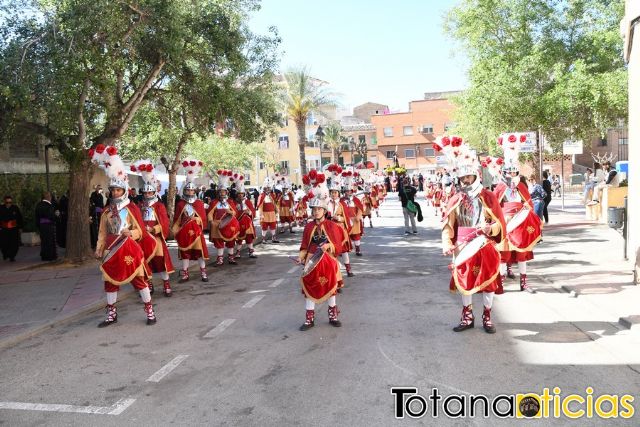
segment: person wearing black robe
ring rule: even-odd
[[[59,217],[57,218],[56,231],[56,238],[58,246],[62,248],[66,248],[66,238],[68,215],[68,190],[59,200],[58,205],[58,209],[60,213]]]
[[[36,206],[35,212],[36,224],[39,230],[41,242],[41,247],[40,256],[43,261],[53,261],[57,259],[55,229],[56,231],[56,211],[51,202],[51,194],[48,192],[44,192],[41,200]]]
[[[91,193],[90,198],[90,215],[91,219],[90,230],[91,245],[92,249],[96,248],[98,237],[98,230],[101,216],[104,209],[104,199],[102,193],[102,189],[100,185],[96,185],[94,192]]]
[[[4,260],[8,259],[12,262],[14,262],[20,245],[20,231],[23,227],[23,218],[19,208],[13,204],[13,198],[8,194],[4,199],[4,204],[0,206],[0,247]]]

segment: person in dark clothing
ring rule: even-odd
[[[90,215],[91,219],[90,230],[91,246],[94,250],[96,247],[98,236],[98,232],[100,221],[101,216],[104,209],[104,198],[103,198],[101,185],[97,184],[95,187],[94,192],[91,193],[90,198]]]
[[[210,183],[210,188],[205,191],[204,193],[204,197],[208,197],[211,201],[212,200],[216,199],[216,185],[212,183],[211,185]]]
[[[254,206],[257,206],[259,195],[260,197],[260,193],[257,188],[254,188],[252,194],[254,201]]]
[[[44,192],[42,196],[42,200],[36,205],[35,214],[36,225],[39,230],[41,242],[41,247],[40,256],[43,261],[53,261],[57,259],[55,230],[56,212],[57,212],[51,202],[51,194],[48,192]]]
[[[411,185],[408,177],[399,180],[398,188],[398,192],[402,207],[404,217],[405,231],[405,235],[413,234],[417,234],[416,217],[415,213],[410,212],[407,208],[408,201],[415,203],[415,196],[417,192],[416,188]],[[411,223],[411,233],[409,227],[409,223]]]
[[[543,215],[544,217],[545,223],[549,223],[548,209],[548,205],[550,204],[552,197],[552,188],[551,183],[548,179],[549,175],[547,171],[543,171],[543,178],[542,187],[546,194],[544,201]]]
[[[388,193],[390,193],[392,189],[391,188],[391,180],[389,176],[386,176],[384,179],[385,186]]]
[[[23,227],[23,218],[19,208],[13,204],[13,200],[10,195],[6,195],[4,199],[4,204],[0,208],[0,247],[4,260],[8,259],[12,262],[14,262],[19,248],[20,240],[20,231]]]
[[[161,200],[162,202],[165,206],[166,209],[167,205],[167,201],[168,193],[168,189],[165,189],[165,190],[162,196],[161,195]]]
[[[424,177],[421,172],[418,176],[418,191],[423,192],[424,190]]]
[[[56,238],[58,246],[62,248],[66,248],[66,238],[68,215],[68,190],[60,199],[58,205],[58,209],[60,213],[56,223]]]

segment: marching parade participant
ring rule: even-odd
[[[92,161],[104,169],[109,179],[109,189],[111,193],[109,204],[101,214],[95,257],[102,260],[101,268],[107,300],[107,318],[97,326],[102,328],[117,322],[118,318],[116,307],[119,286],[129,282],[139,293],[143,302],[148,325],[155,324],[157,320],[153,308],[150,291],[147,282],[151,275],[142,248],[138,243],[146,233],[141,213],[137,206],[131,202],[127,196],[128,186],[128,177],[121,159],[114,146],[108,147],[101,144],[88,151]]]
[[[372,195],[372,190],[370,185],[366,183],[364,190],[364,195],[361,201],[363,208],[362,214],[364,223],[364,217],[369,219],[370,228],[373,228],[372,221],[372,214],[373,210],[377,208],[376,200]]]
[[[241,175],[237,178],[236,185],[236,196],[235,203],[236,217],[240,227],[238,236],[236,238],[236,258],[240,258],[243,242],[246,242],[249,249],[249,258],[257,258],[253,244],[256,234],[253,222],[256,215],[256,211],[250,199],[246,197],[246,193],[244,181],[244,177]]]
[[[533,248],[541,238],[541,221],[534,212],[530,194],[526,183],[521,182],[519,175],[519,155],[521,144],[527,139],[525,134],[510,134],[498,139],[499,145],[504,151],[504,157],[503,180],[495,187],[494,192],[502,208],[508,226],[506,235],[501,250],[501,276],[503,280],[505,275],[509,278],[516,278],[511,269],[512,264],[517,263],[520,276],[520,290],[532,293],[536,291],[527,284],[527,261],[533,259]]]
[[[271,231],[271,243],[280,243],[276,236],[277,222],[277,214],[278,214],[275,196],[272,192],[273,181],[267,176],[263,185],[263,190],[259,197],[258,202],[256,207],[259,213],[262,238],[263,244],[268,242],[266,238],[267,231]]]
[[[240,231],[240,226],[236,217],[235,203],[229,200],[228,192],[230,182],[234,180],[232,171],[228,170],[218,170],[218,197],[210,202],[207,219],[210,226],[209,240],[214,244],[217,251],[217,255],[215,265],[219,266],[224,264],[224,248],[228,248],[228,263],[232,265],[237,265],[234,253],[236,239]]]
[[[148,233],[141,240],[141,246],[152,273],[159,273],[163,282],[163,292],[166,297],[172,297],[172,291],[169,279],[169,274],[175,272],[166,242],[169,235],[169,219],[164,205],[157,195],[160,185],[155,174],[154,165],[149,161],[141,160],[131,165],[131,172],[140,172],[143,182],[143,199],[139,206],[141,210],[145,229]],[[150,277],[148,283],[150,294],[154,294],[153,278]]]
[[[380,192],[379,192],[377,183],[376,182],[375,177],[374,179],[370,186],[371,190],[370,197],[371,197],[372,205],[372,210],[375,210],[377,218],[378,217],[380,216],[379,211],[379,206],[381,202]]]
[[[306,225],[308,218],[308,203],[307,205],[308,198],[306,193],[302,189],[298,189],[295,196],[296,198],[294,212],[295,210],[295,216],[298,226],[303,227]],[[303,184],[304,182],[304,176],[303,178]]]
[[[204,204],[196,195],[197,187],[194,182],[203,165],[201,161],[191,159],[183,160],[182,165],[186,172],[186,179],[183,187],[181,199],[177,202],[172,230],[179,247],[179,257],[182,261],[179,283],[183,283],[189,280],[189,268],[190,260],[198,261],[202,282],[208,282],[206,267],[206,262],[209,258],[208,250],[202,229],[206,226],[207,217]]]
[[[363,214],[364,208],[361,202],[358,198],[353,196],[354,192],[357,188],[357,181],[359,177],[358,172],[347,171],[343,173],[344,182],[343,191],[344,195],[342,199],[347,208],[346,213],[351,224],[351,228],[349,231],[349,236],[355,248],[355,252],[356,256],[362,256],[361,245],[361,239],[364,233],[363,226]]]
[[[294,199],[294,195],[291,189],[291,184],[288,178],[283,176],[280,181],[280,184],[282,188],[282,193],[278,199],[277,203],[281,227],[280,234],[285,233],[285,226],[288,226],[290,234],[296,233],[293,229],[295,222]]]
[[[453,255],[452,274],[450,289],[461,293],[463,306],[460,324],[452,329],[457,333],[474,327],[474,317],[472,307],[472,294],[482,292],[484,309],[482,317],[484,330],[488,333],[495,333],[496,329],[491,319],[491,311],[495,291],[500,287],[498,283],[500,255],[495,245],[502,240],[505,232],[505,224],[500,207],[493,193],[483,188],[480,177],[478,161],[459,137],[451,136],[451,145],[443,147],[441,141],[435,142],[451,161],[456,163],[462,187],[461,191],[452,196],[445,211],[442,230],[443,255]]]
[[[337,259],[342,245],[343,233],[339,226],[335,223],[326,219],[328,195],[324,174],[311,169],[308,179],[312,186],[312,197],[309,204],[312,209],[312,220],[305,226],[300,247],[297,263],[304,264],[304,271],[301,279],[302,291],[305,296],[306,316],[305,321],[299,329],[305,331],[313,327],[315,323],[315,305],[328,301],[328,310],[329,322],[334,328],[342,325],[338,318],[339,311],[336,302],[336,294],[341,278]]]
[[[441,210],[442,205],[442,201],[444,197],[444,191],[443,186],[441,182],[437,182],[436,185],[434,192],[433,199],[433,205],[435,213],[435,216],[439,216],[438,215]]]
[[[340,227],[342,231],[342,246],[340,251],[342,258],[348,277],[354,277],[351,267],[349,253],[352,249],[351,241],[349,237],[351,228],[350,218],[348,214],[348,208],[341,199],[340,194],[342,179],[341,181],[342,168],[336,164],[331,164],[327,169],[332,175],[329,189],[330,193],[330,198],[327,205],[328,209],[328,217]],[[316,177],[311,175],[317,172],[313,170],[308,174],[312,180]]]

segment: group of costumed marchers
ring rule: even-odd
[[[460,332],[474,327],[474,316],[472,306],[472,295],[479,292],[483,295],[483,328],[488,333],[495,333],[496,329],[491,317],[494,295],[503,293],[503,261],[508,262],[531,250],[540,237],[540,221],[532,218],[533,212],[531,204],[527,202],[528,192],[522,194],[521,202],[507,218],[504,212],[505,192],[509,191],[509,198],[519,187],[509,175],[491,191],[482,187],[480,165],[485,166],[493,175],[505,165],[504,171],[510,172],[516,166],[519,140],[504,144],[506,162],[497,158],[487,158],[480,164],[475,153],[459,136],[438,138],[434,144],[436,150],[446,156],[455,175],[459,179],[460,191],[451,192],[443,215],[442,231],[443,253],[452,256],[450,290],[462,294],[462,318],[453,331]],[[521,290],[530,290],[525,281],[521,280]]]

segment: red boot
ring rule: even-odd
[[[314,325],[315,310],[306,310],[306,319],[304,324],[299,327],[300,331],[305,331],[313,327]]]
[[[525,274],[521,274],[520,277],[520,289],[521,291],[525,291],[531,293],[535,293],[535,290],[528,285],[526,281],[527,277],[527,275]]]
[[[498,295],[504,294],[504,290],[503,286],[504,280],[504,276],[500,274],[499,274],[496,280],[498,285],[496,291],[495,289],[495,294]]]
[[[117,323],[117,311],[115,305],[109,304],[108,303],[106,307],[107,311],[107,318],[98,325],[99,329],[100,328],[106,327],[114,323]]]
[[[472,305],[467,306],[463,306],[462,314],[460,324],[452,329],[456,332],[460,332],[474,327],[474,318],[472,310]]]
[[[483,321],[483,327],[486,332],[490,334],[496,333],[496,329],[491,320],[491,308],[489,308],[485,306],[484,309],[482,317]]]
[[[200,268],[201,277],[201,281],[204,282],[208,282],[208,278],[207,274],[206,267],[204,268]]]
[[[514,279],[515,277],[515,275],[512,270],[511,265],[512,264],[507,264],[507,274],[506,274],[509,279]]]
[[[218,266],[220,266],[224,264],[224,257],[220,255],[216,257],[216,261],[215,265]]]
[[[180,276],[179,283],[183,283],[188,281],[189,279],[189,274],[188,270],[180,270]]]
[[[152,302],[148,302],[144,304],[144,310],[147,316],[147,325],[152,325],[156,323],[157,321],[153,308]]]
[[[172,289],[171,289],[169,280],[166,280],[164,281],[163,282],[164,289],[163,293],[165,297],[171,297],[172,295]]]
[[[359,245],[355,247],[355,250],[356,256],[362,256],[361,248],[360,245]]]
[[[232,265],[237,265],[237,261],[235,259],[235,255],[229,254],[228,257],[228,263]]]
[[[329,322],[332,326],[336,327],[340,327],[342,326],[340,320],[339,322],[338,317],[339,311],[337,305],[332,307],[328,307],[328,310]]]
[[[351,265],[349,264],[345,264],[345,267],[347,272],[347,276],[349,277],[353,277],[354,275],[354,274],[351,269]]]
[[[149,279],[147,283],[151,295],[152,294],[154,293],[154,289],[153,280],[151,279]]]

